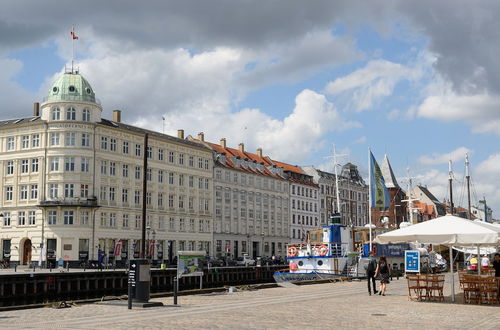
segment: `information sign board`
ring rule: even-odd
[[[205,258],[206,252],[204,251],[178,251],[178,259],[177,274],[178,278],[185,276],[203,276],[203,273],[201,260]]]
[[[406,251],[405,252],[405,268],[406,272],[415,272],[419,273],[420,271],[420,251],[416,250],[408,250]]]

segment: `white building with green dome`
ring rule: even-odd
[[[2,191],[0,202],[0,258],[14,263],[25,264],[66,259],[75,264],[85,260],[97,260],[99,254],[106,255],[110,261],[122,261],[137,255],[141,240],[143,164],[144,151],[148,153],[147,192],[146,198],[147,210],[148,253],[155,260],[168,259],[169,251],[186,250],[205,250],[212,255],[212,208],[213,192],[212,181],[213,161],[212,152],[199,144],[185,140],[181,129],[175,137],[121,123],[121,111],[114,110],[112,120],[102,118],[102,107],[89,83],[77,72],[65,72],[55,82],[42,104],[35,103],[33,116],[0,121],[0,176]],[[122,252],[115,257],[114,250],[117,242],[122,242]],[[149,136],[148,150],[144,150],[144,137],[147,132]]]

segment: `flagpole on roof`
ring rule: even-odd
[[[369,179],[368,178],[369,185],[369,202],[368,206],[369,214],[369,250],[371,253],[372,249],[372,208],[371,210],[373,196],[372,195],[372,182],[371,175],[372,177],[371,162],[371,150],[372,149],[368,148],[368,169]]]

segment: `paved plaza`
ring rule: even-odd
[[[259,290],[184,296],[179,297],[180,307],[172,307],[172,298],[153,299],[164,302],[167,306],[154,308],[126,310],[126,306],[87,304],[65,309],[46,308],[1,312],[2,329],[87,329],[91,328],[114,329],[165,329],[169,328],[186,329],[200,328],[217,329],[348,329],[369,328],[392,329],[500,329],[500,306],[488,306],[466,305],[460,303],[454,304],[449,301],[442,303],[408,301],[407,297],[406,280],[400,279],[390,283],[387,296],[368,296],[365,282],[344,282]]]

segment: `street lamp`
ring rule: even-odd
[[[147,249],[145,254],[147,259],[149,259],[150,255],[149,249],[150,241],[149,237],[151,228],[148,224],[148,226],[146,226],[147,239],[145,240],[147,241],[146,248]]]
[[[265,256],[264,255],[264,238],[265,234],[263,230],[261,233],[262,239],[262,248],[261,248],[262,250],[261,257]]]

